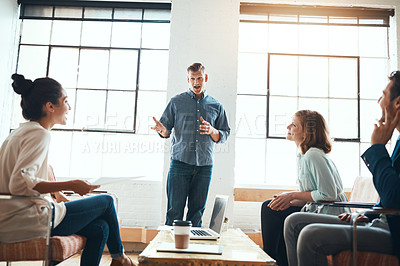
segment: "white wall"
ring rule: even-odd
[[[200,62],[204,64],[209,77],[207,85],[207,92],[222,103],[226,109],[232,131],[235,126],[235,122],[237,71],[238,32],[239,16],[239,0],[204,0],[200,1],[172,0],[171,21],[168,91],[166,95],[168,99],[188,89],[186,68],[194,62]],[[208,221],[211,214],[213,200],[216,194],[223,194],[230,195],[231,199],[228,209],[228,217],[232,213],[234,176],[234,131],[226,144],[217,144],[216,148],[213,174],[209,194],[205,213],[204,222]],[[165,158],[164,177],[166,177],[169,167],[170,155],[166,154]],[[166,204],[165,190],[163,190],[163,213],[165,213]]]
[[[11,116],[11,100],[13,91],[10,85],[11,83],[11,75],[15,70],[15,66],[17,46],[17,39],[16,37],[18,25],[18,8],[16,0],[0,0],[0,30],[1,34],[0,41],[0,115],[0,144],[8,136]]]

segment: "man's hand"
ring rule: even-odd
[[[392,136],[394,130],[397,126],[400,120],[400,110],[396,111],[394,117],[388,113],[390,113],[387,106],[384,111],[385,113],[385,123],[381,120],[378,121],[378,124],[375,124],[373,134],[372,132],[371,139],[371,145],[378,144],[386,144]]]
[[[350,213],[343,213],[338,215],[338,218],[343,221],[350,222],[350,221],[352,214]],[[360,215],[356,220],[357,223],[368,222],[369,222],[369,218],[364,215]]]
[[[156,124],[155,126],[151,127],[151,129],[155,130],[157,132],[163,137],[164,137],[164,138],[168,136],[168,131],[162,123],[158,121],[154,116],[153,119]]]
[[[210,135],[211,138],[216,142],[218,141],[220,137],[219,132],[218,130],[213,127],[212,127],[210,123],[204,120],[202,116],[200,116],[200,119],[202,123],[199,127],[200,131],[201,130],[200,134],[204,135],[205,134]]]
[[[290,207],[291,206],[291,202],[294,198],[293,197],[293,193],[291,192],[282,192],[284,193],[279,193],[275,195],[274,194],[274,198],[268,205],[268,207],[276,211],[280,210],[281,211],[286,209]]]

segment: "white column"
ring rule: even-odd
[[[232,196],[228,210],[227,216],[231,218],[233,206],[234,165],[235,159],[234,135],[235,121],[237,81],[239,7],[239,0],[172,0],[170,43],[168,85],[168,100],[175,95],[188,90],[186,68],[194,62],[200,62],[205,65],[209,78],[207,85],[207,92],[223,104],[228,116],[231,129],[231,135],[226,144],[217,144],[216,148],[214,168],[203,224],[208,224],[214,200],[215,194],[224,194]],[[166,153],[164,173],[164,189],[169,166],[170,155]],[[165,214],[166,205],[165,188],[162,207]],[[166,221],[164,216],[162,222]]]

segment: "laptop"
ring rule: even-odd
[[[217,240],[220,236],[220,235],[225,217],[225,214],[229,197],[225,195],[216,195],[213,209],[209,228],[205,228],[195,227],[192,228],[190,234],[190,239]]]

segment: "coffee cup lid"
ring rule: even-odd
[[[175,220],[174,219],[173,225],[176,226],[191,226],[192,224],[192,222],[191,221]]]

